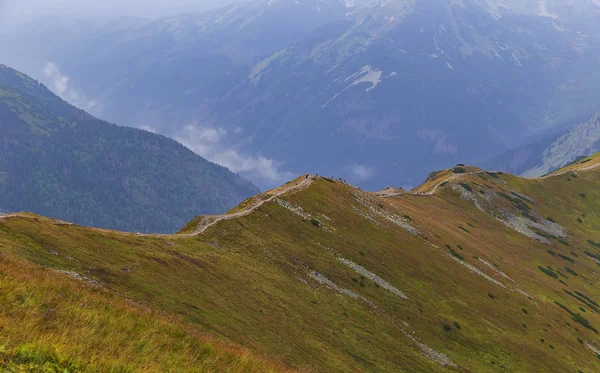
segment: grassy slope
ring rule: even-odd
[[[100,287],[73,279],[65,274],[37,266],[9,255],[2,254],[0,264],[0,366],[3,372],[38,372],[106,371],[119,372],[148,371],[215,371],[262,372],[283,370],[282,366],[268,363],[242,349],[229,346],[211,337],[199,333],[196,327],[182,324],[175,319],[147,309]]]
[[[0,220],[0,251],[11,257],[22,257],[37,265],[78,272],[101,283],[109,294],[119,294],[172,316],[186,327],[197,328],[291,366],[330,372],[343,371],[411,372],[460,371],[492,372],[513,371],[540,371],[591,372],[600,370],[600,361],[586,343],[600,346],[599,334],[579,323],[584,318],[594,328],[600,329],[600,317],[594,309],[600,297],[598,266],[584,251],[600,254],[600,250],[586,241],[600,241],[600,169],[534,180],[527,180],[503,174],[460,175],[438,189],[434,196],[402,195],[381,200],[342,183],[319,178],[307,189],[283,197],[290,210],[273,200],[246,217],[218,223],[199,237],[145,237],[60,224],[44,218],[25,216]],[[462,199],[457,191],[469,184],[474,194],[488,195],[495,211],[509,211],[534,218],[550,217],[567,230],[565,238],[549,238],[548,244],[531,239],[493,218],[486,206],[481,212],[470,200]],[[340,258],[358,263],[407,295],[405,300],[345,265]],[[314,271],[362,298],[356,299],[317,282],[310,275]],[[458,367],[441,367],[419,343],[448,356]],[[497,282],[476,274],[459,262],[470,264]],[[537,267],[550,266],[559,278],[549,277]],[[91,338],[88,349],[103,352],[98,341]],[[421,232],[415,236],[400,226],[410,224]],[[154,348],[141,354],[152,361]],[[518,199],[514,193],[530,197],[533,202]],[[585,294],[590,300],[567,294]],[[554,303],[560,302],[572,315]],[[319,220],[319,228],[310,221]]]
[[[175,141],[156,134],[103,122],[63,101],[38,82],[0,64],[0,211],[15,211],[24,210],[88,225],[138,232],[175,232],[197,213],[221,213],[231,208],[240,201],[259,192],[258,188],[225,168],[207,161]]]

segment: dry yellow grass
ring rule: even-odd
[[[114,325],[139,325],[136,330],[141,336],[154,319],[173,321],[186,339],[214,335],[272,361],[280,361],[293,368],[327,372],[369,371],[374,372],[437,372],[458,371],[489,372],[599,372],[600,360],[589,346],[600,346],[599,330],[600,274],[594,258],[600,254],[600,168],[539,179],[526,179],[464,167],[465,172],[454,178],[448,170],[435,175],[418,191],[429,193],[438,186],[433,195],[402,194],[384,199],[326,178],[317,178],[306,188],[259,206],[252,214],[219,222],[197,237],[144,237],[59,224],[33,215],[0,220],[0,252],[34,266],[73,271],[103,284],[102,297],[126,297],[153,310],[135,316]],[[46,336],[31,334],[30,341],[43,341],[66,358],[87,362],[85,353],[77,349],[61,350],[66,343],[55,329]],[[166,355],[184,370],[189,370],[188,359],[199,361],[194,349],[174,349]],[[148,364],[158,358],[151,352],[125,343],[124,355]],[[90,345],[88,349],[98,359],[120,363],[113,350]],[[45,286],[59,295],[62,282],[51,276]],[[552,221],[564,228],[564,236],[543,231]],[[532,223],[534,239],[515,229]],[[10,346],[19,347],[28,341],[15,339]],[[117,308],[106,311],[106,315],[121,314]],[[6,286],[18,289],[22,279]],[[264,360],[248,359],[259,366]],[[12,339],[19,334],[12,328]]]
[[[4,372],[73,372],[78,371],[101,372],[174,372],[185,371],[208,372],[277,372],[287,370],[281,365],[270,363],[244,349],[230,345],[199,332],[195,327],[183,324],[176,319],[137,305],[103,288],[74,279],[65,274],[32,265],[26,261],[4,254],[0,258],[0,366]]]

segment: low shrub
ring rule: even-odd
[[[598,334],[598,330],[592,326],[588,320],[579,314],[577,313],[576,313],[572,315],[573,320],[580,324],[586,328],[593,331],[597,334]]]
[[[570,268],[569,267],[565,267],[565,270],[570,274],[574,276],[578,276],[578,273]]]
[[[470,192],[472,192],[473,189],[472,188],[469,184],[465,183],[460,183],[461,186],[465,189]]]
[[[541,266],[538,266],[538,269],[543,272],[547,275],[554,278],[558,279],[558,274],[556,273],[551,269],[545,268]]]
[[[574,260],[570,257],[566,255],[559,253],[558,256],[563,259],[570,262],[574,263]]]
[[[471,232],[467,229],[461,226],[458,226],[458,228],[467,233],[469,233]]]
[[[491,172],[487,172],[488,175],[494,178],[499,178],[497,173]]]
[[[577,313],[573,312],[565,306],[559,303],[560,302],[556,302],[554,303],[567,312],[572,316],[572,320],[578,323],[588,329],[591,330],[597,334],[598,334],[598,330],[590,324],[589,320]]]
[[[596,242],[592,240],[588,240],[587,242],[591,245],[595,247],[600,248],[600,243],[598,242]]]
[[[454,250],[452,249],[450,249],[451,254],[458,259],[462,261],[464,260],[464,257]]]

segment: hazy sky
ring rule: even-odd
[[[39,16],[129,16],[154,17],[182,12],[190,10],[202,10],[212,7],[220,6],[237,1],[233,0],[0,0],[0,28],[7,27],[30,20]]]

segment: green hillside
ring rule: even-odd
[[[201,364],[234,364],[215,347],[214,361],[198,352],[193,337],[200,333],[248,350],[269,362],[274,369],[297,369],[318,372],[596,372],[600,370],[600,277],[600,155],[582,161],[543,179],[529,179],[462,166],[436,174],[421,189],[381,197],[330,179],[306,176],[249,200],[226,216],[197,218],[179,235],[140,235],[86,228],[25,213],[0,218],[0,251],[1,255],[0,342],[4,363],[22,360],[19,351],[31,344],[35,351],[55,351],[62,361],[94,364],[97,371],[110,371],[113,363],[132,371],[204,371]],[[100,330],[76,304],[94,304],[94,320],[110,320]],[[164,326],[178,337],[162,344],[152,339]],[[35,362],[56,361],[55,355],[37,353]],[[84,345],[68,343],[71,333],[86,341]],[[181,330],[159,321],[164,318],[181,326]],[[134,316],[119,310],[126,301]],[[102,296],[114,302],[100,307]],[[29,326],[25,333],[13,321]],[[105,338],[116,335],[108,345]],[[160,353],[166,347],[168,359]]]
[[[174,232],[198,213],[222,213],[259,191],[256,187],[223,167],[210,163],[174,141],[153,133],[119,126],[101,121],[63,101],[37,82],[16,71],[0,65],[0,211],[27,211],[75,222],[84,225],[131,231],[154,232]]]

